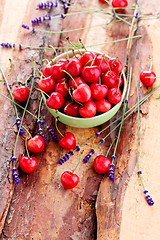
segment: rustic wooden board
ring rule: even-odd
[[[67,162],[61,166],[57,164],[58,159],[66,152],[53,142],[47,133],[46,151],[36,156],[39,160],[39,168],[33,173],[28,175],[20,172],[21,181],[19,185],[14,186],[11,175],[11,159],[17,130],[15,124],[15,118],[13,109],[8,101],[0,96],[1,115],[0,138],[2,143],[0,163],[1,167],[0,173],[2,177],[0,193],[1,199],[0,212],[2,239],[77,239],[124,239],[154,239],[159,239],[158,225],[159,221],[159,208],[158,204],[159,200],[158,171],[159,167],[158,158],[158,117],[159,101],[154,98],[160,94],[156,93],[141,109],[140,136],[140,161],[146,186],[156,203],[154,207],[149,207],[143,198],[142,191],[136,172],[136,113],[124,124],[117,153],[118,161],[115,174],[116,174],[115,182],[111,183],[106,176],[97,175],[93,169],[93,158],[86,164],[81,163],[76,173],[80,176],[80,182],[76,188],[70,191],[64,190],[60,183],[60,176],[63,171],[73,169],[77,163],[78,157],[78,152]],[[18,0],[14,1],[2,1],[0,20],[0,42],[10,42],[42,47],[50,45],[57,46],[66,46],[66,36],[70,37],[71,41],[76,42],[80,36],[86,45],[108,42],[117,39],[126,38],[131,30],[127,25],[121,23],[109,25],[108,27],[101,26],[65,34],[58,34],[52,35],[39,33],[31,34],[20,27],[22,23],[30,25],[30,20],[46,14],[55,15],[63,12],[61,6],[49,12],[45,10],[36,10],[39,0],[33,1]],[[127,41],[94,46],[95,50],[104,52],[111,56],[119,56],[123,63],[133,67],[134,74],[138,77],[141,69],[149,67],[149,56],[153,56],[153,68],[160,76],[158,58],[159,48],[157,40],[159,36],[158,27],[160,23],[158,19],[140,20],[136,34],[143,34],[142,39],[133,41],[131,52],[127,48]],[[33,59],[35,59],[39,67],[41,67],[43,58],[52,59],[54,51],[50,50],[42,51],[32,50],[26,50],[22,51],[6,49],[0,49],[0,64],[13,88],[15,83],[14,73],[10,68],[8,59],[12,58],[18,76],[22,82],[30,75],[33,69]],[[64,19],[57,19],[49,23],[42,24],[37,28],[55,31],[64,30],[69,27],[70,29],[99,24],[104,24],[110,17],[95,13],[93,14],[81,14],[77,16],[69,16]],[[70,131],[74,133],[79,145],[104,126],[87,129],[77,129],[60,124],[61,132]],[[158,0],[154,0],[151,4],[139,1],[139,5],[143,7],[143,11],[157,13],[156,6]],[[40,97],[35,90],[28,109],[36,114]],[[31,132],[36,133],[38,129],[32,117],[26,115],[24,122]],[[44,106],[42,111],[42,118],[54,129],[54,120]],[[82,157],[86,155],[90,149],[97,144],[98,139],[94,139],[82,148]],[[95,154],[105,153],[114,135],[112,135],[105,144],[99,147]],[[24,153],[24,142],[22,136],[17,149],[17,159]],[[136,92],[133,78],[130,101],[130,106],[136,102]],[[76,1],[75,4],[84,8],[89,6],[87,2]],[[100,4],[94,0],[89,3],[106,9],[106,4]],[[0,91],[7,95],[6,87],[0,83]],[[141,86],[141,97],[150,90]],[[76,12],[73,7],[68,12]],[[135,4],[135,1],[130,1],[130,5]],[[153,165],[150,159],[155,159]]]

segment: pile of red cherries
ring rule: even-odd
[[[44,67],[42,71],[44,78],[40,79],[38,83],[39,88],[45,93],[50,94],[46,101],[47,107],[54,109],[58,109],[62,112],[68,115],[76,117],[90,118],[95,116],[109,111],[111,107],[120,102],[122,98],[121,90],[120,88],[123,84],[122,72],[124,68],[122,62],[117,58],[109,58],[104,55],[99,55],[91,51],[86,51],[81,54],[76,54],[72,57],[68,59],[64,58],[58,59],[56,63],[52,65],[48,65]]]

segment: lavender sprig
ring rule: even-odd
[[[22,126],[22,124],[20,118],[16,118],[16,123],[19,130],[20,127],[20,134],[24,134],[25,132]]]
[[[148,192],[145,188],[141,175],[142,175],[142,171],[140,170],[139,159],[139,133],[140,125],[139,127],[140,117],[140,107],[138,104],[138,110],[137,115],[138,113],[137,126],[137,165],[138,169],[137,173],[140,179],[141,183],[142,186],[144,191],[142,192],[145,194],[145,198],[147,202],[150,206],[154,205],[154,202],[150,195],[146,195]],[[135,80],[137,92],[137,98],[139,102],[139,91],[137,81],[134,74],[133,75]]]
[[[58,4],[57,0],[55,4],[53,1],[49,1],[51,2],[47,2],[45,3],[43,2],[38,5],[39,8],[42,9],[51,8],[59,6],[58,5]]]

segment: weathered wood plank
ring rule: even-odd
[[[153,207],[149,207],[144,198],[143,189],[137,176],[136,140],[137,122],[136,113],[124,123],[121,135],[121,140],[118,148],[117,163],[115,173],[116,178],[113,184],[105,177],[100,185],[97,198],[97,217],[99,222],[97,228],[98,234],[97,239],[139,239],[148,239],[159,238],[159,233],[158,229],[159,221],[159,207],[157,203]],[[160,130],[158,124],[159,104],[155,97],[160,95],[158,90],[151,99],[146,102],[141,108],[140,133],[140,166],[143,172],[142,176],[146,187],[153,198],[159,201],[159,197],[157,189],[159,189],[158,178],[158,173],[159,165],[157,158],[152,165],[151,159],[155,159],[155,151],[158,155],[158,147],[159,141],[157,137]],[[139,75],[142,70],[149,69],[149,57],[153,56],[153,69],[159,77],[158,61],[157,59],[159,53],[155,37],[158,34],[156,26],[160,24],[158,19],[149,20],[140,20],[138,24],[138,30],[136,34],[142,34],[142,38],[133,42],[133,46],[128,57],[128,65],[133,67],[133,71],[137,79],[140,86],[140,99],[153,88],[145,88],[139,81]],[[158,2],[155,1],[150,4],[139,1],[139,6],[143,8],[143,13],[151,12],[156,15],[155,6]],[[132,84],[129,105],[131,106],[137,102],[136,88],[134,78],[132,78]],[[157,115],[157,124],[155,124],[155,111]],[[159,84],[158,78],[154,87]]]
[[[61,173],[66,170],[72,170],[75,166],[79,157],[77,152],[68,162],[61,166],[57,164],[58,159],[67,152],[52,142],[50,136],[46,134],[48,140],[45,151],[41,154],[36,155],[39,160],[39,167],[34,173],[28,175],[20,172],[21,183],[15,189],[13,194],[14,187],[12,182],[10,161],[14,144],[16,129],[13,111],[9,102],[0,97],[3,111],[3,121],[0,128],[0,137],[3,142],[1,164],[6,167],[1,169],[3,176],[2,193],[3,201],[1,207],[1,230],[12,198],[12,200],[7,218],[3,230],[2,239],[100,239],[125,239],[134,239],[136,228],[140,232],[139,221],[143,235],[146,228],[147,221],[143,223],[142,216],[137,215],[145,204],[141,195],[134,200],[141,189],[134,186],[138,183],[135,169],[136,163],[136,114],[125,123],[123,128],[117,156],[118,161],[115,174],[116,178],[114,183],[109,182],[107,176],[103,177],[95,173],[93,169],[93,158],[86,164],[81,163],[76,172],[80,178],[80,182],[76,188],[70,191],[64,190],[60,183]],[[3,1],[4,14],[0,18],[0,38],[2,42],[11,39],[17,43],[36,46],[46,46],[50,44],[56,46],[66,46],[66,36],[70,36],[70,41],[77,42],[80,36],[86,45],[90,45],[127,37],[129,33],[129,29],[127,25],[120,23],[111,25],[107,27],[101,26],[97,28],[86,29],[83,31],[52,35],[44,34],[31,34],[20,27],[22,23],[30,25],[30,20],[46,14],[46,10],[37,11],[36,7],[39,1],[29,2],[16,0],[10,5],[11,0]],[[153,34],[160,36],[156,27],[159,21],[140,22],[137,34],[144,33],[142,40],[134,40],[132,51],[128,57],[127,41],[114,44],[101,45],[91,48],[106,53],[111,56],[118,56],[124,64],[134,65],[134,72],[137,77],[142,68],[150,64],[145,64],[148,60],[148,55],[154,55],[154,68],[158,74],[158,47]],[[33,59],[35,59],[39,67],[41,67],[43,58],[52,59],[54,52],[50,50],[43,51],[27,50],[19,52],[1,49],[0,63],[11,83],[15,84],[13,72],[9,67],[8,59],[12,57],[19,78],[23,81],[31,74],[33,67]],[[82,14],[68,17],[40,25],[38,29],[55,30],[62,30],[105,23],[110,18],[104,14]],[[156,137],[156,125],[151,127],[151,122],[156,120],[155,114],[159,106],[157,100],[152,100],[142,107],[143,118],[141,122],[141,141],[146,139],[153,132]],[[59,124],[61,132],[70,131],[74,133],[79,145],[102,127],[87,129],[77,129]],[[38,130],[33,119],[27,116],[24,122],[28,129],[35,134]],[[40,95],[35,91],[29,109],[36,114]],[[42,115],[48,125],[54,128],[54,120],[43,106]],[[7,10],[12,11],[17,6],[18,19],[14,18],[11,11],[8,26],[8,32],[3,25],[7,21]],[[97,144],[98,139],[94,139],[81,149],[84,157],[89,150]],[[111,141],[112,135],[105,144],[99,147],[95,154],[105,153]],[[17,158],[24,153],[24,142],[22,137],[17,150]],[[134,104],[136,100],[135,84],[133,80],[130,105]],[[147,159],[150,168],[149,156],[152,156],[153,144],[150,150],[150,155],[146,155],[149,142],[146,140],[146,146],[143,150]],[[87,8],[89,3],[78,1],[74,4]],[[142,162],[142,166],[147,173],[144,178],[149,179],[146,162]],[[63,12],[61,8],[51,10],[50,15]],[[154,214],[155,231],[158,225],[158,215]],[[93,0],[90,4],[94,4],[104,8],[108,6],[100,4]],[[152,212],[146,204],[145,212],[151,216]],[[158,188],[156,173],[153,189]],[[7,95],[6,87],[1,84],[1,90]],[[141,97],[148,90],[141,88]],[[146,125],[148,127],[145,139],[143,137]],[[158,190],[152,195],[158,200]],[[148,26],[150,24],[149,30],[144,32],[144,26]],[[95,203],[96,201],[97,226],[96,226]],[[159,142],[154,140],[153,142],[157,147]],[[69,13],[74,12],[76,9],[69,9]],[[136,223],[132,234],[133,221]],[[153,173],[155,173],[158,163],[154,167]],[[144,47],[150,43],[150,48]],[[144,8],[147,12],[147,3]],[[135,205],[133,209],[132,200]],[[148,229],[147,233],[152,233]],[[130,5],[135,3],[131,1]],[[132,216],[132,220],[128,223]]]

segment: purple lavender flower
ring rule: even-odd
[[[145,196],[146,194],[145,198],[147,202],[150,206],[154,205],[154,202],[150,195],[146,195],[148,192],[147,190],[144,190],[144,191]]]
[[[45,141],[48,139],[46,138],[44,133],[42,129],[40,127],[39,132],[39,134],[43,139]]]
[[[16,123],[19,130],[20,127],[20,134],[24,134],[25,132],[21,124],[21,122],[20,118],[16,118]]]

